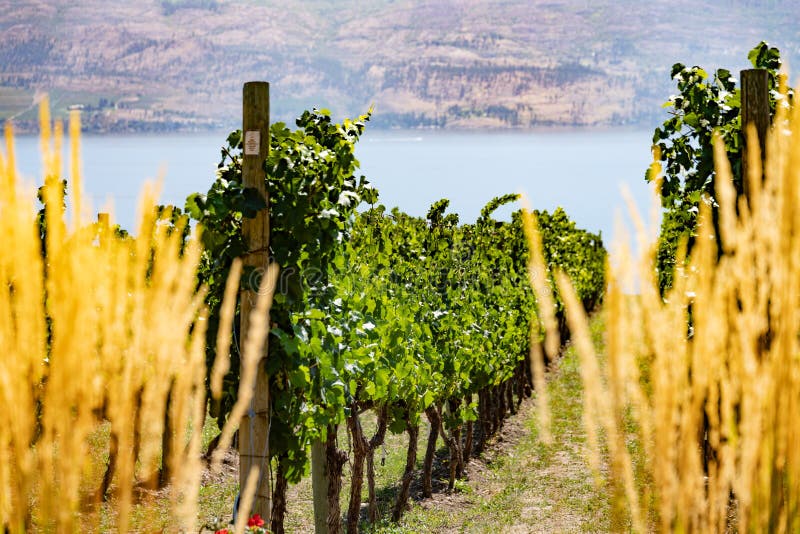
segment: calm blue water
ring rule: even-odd
[[[550,210],[560,205],[584,228],[602,232],[606,242],[611,237],[616,213],[627,213],[620,191],[625,184],[642,210],[649,206],[650,191],[642,176],[650,161],[649,144],[652,133],[645,131],[567,131],[528,133],[381,132],[368,130],[359,143],[357,153],[362,165],[362,172],[380,191],[381,202],[415,215],[424,215],[432,202],[444,197],[451,199],[451,207],[465,223],[474,221],[483,205],[496,195],[525,191],[534,208]],[[95,212],[113,201],[116,218],[124,227],[132,228],[140,189],[145,180],[163,176],[161,202],[182,205],[187,194],[197,191],[205,192],[212,180],[225,134],[82,136],[84,188],[93,200]],[[40,181],[41,167],[37,137],[20,137],[16,141],[18,170],[31,180]],[[499,216],[507,216],[508,209]]]

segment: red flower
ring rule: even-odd
[[[254,514],[248,521],[247,526],[250,527],[262,527],[265,523],[264,521],[259,514]]]
[[[228,529],[222,529],[215,531],[215,534],[229,534],[229,533]]]

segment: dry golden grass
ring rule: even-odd
[[[617,498],[615,525],[620,530],[698,532],[800,532],[800,245],[800,108],[780,111],[768,140],[763,182],[759,165],[749,169],[750,202],[736,197],[723,147],[716,147],[719,232],[716,236],[710,207],[704,204],[695,246],[685,267],[676,273],[674,286],[662,300],[655,279],[655,246],[637,219],[639,249],[646,251],[637,260],[624,240],[613,252],[606,301],[607,356],[600,362],[588,337],[587,320],[565,276],[559,276],[559,287],[566,304],[571,328],[581,361],[585,389],[584,416],[595,466],[606,446],[610,465],[607,485]],[[641,289],[635,297],[625,290],[634,287]],[[751,131],[749,146],[758,146]],[[718,260],[717,243],[721,243],[723,254]]]
[[[165,459],[173,469],[172,490],[177,525],[193,526],[195,495],[199,486],[200,432],[189,432],[192,422],[203,421],[205,312],[202,293],[196,290],[196,271],[201,250],[195,233],[182,251],[180,232],[172,232],[155,216],[153,192],[146,190],[141,202],[137,237],[118,238],[107,225],[89,222],[81,191],[77,116],[71,117],[71,218],[67,222],[60,179],[61,127],[52,139],[47,106],[42,107],[42,151],[45,171],[46,257],[43,261],[32,188],[18,182],[14,166],[11,129],[7,129],[7,157],[0,159],[0,343],[3,349],[0,371],[0,458],[0,523],[13,531],[37,529],[68,532],[83,529],[99,530],[99,514],[91,512],[99,460],[91,452],[90,439],[107,419],[119,443],[114,487],[118,529],[127,531],[135,481],[146,479],[160,466],[165,409],[173,421],[171,456]],[[141,434],[138,458],[133,456],[136,417]]]
[[[558,353],[560,342],[554,300],[548,279],[547,268],[544,258],[541,236],[538,230],[538,220],[526,204],[521,211],[525,236],[529,244],[530,253],[528,270],[530,283],[537,300],[537,312],[531,321],[530,344],[530,363],[537,399],[537,411],[542,441],[548,444],[552,442],[550,415],[545,376],[545,350],[551,358]],[[544,334],[544,342],[540,341]],[[527,204],[527,199],[522,200]]]
[[[6,130],[6,153],[0,155],[0,395],[0,528],[13,532],[36,531],[97,531],[107,527],[124,532],[131,528],[137,484],[150,480],[162,464],[166,412],[171,422],[165,438],[170,444],[165,462],[171,476],[167,491],[158,495],[171,501],[170,530],[196,530],[196,505],[201,473],[200,444],[205,407],[205,344],[206,313],[203,290],[196,289],[196,273],[201,252],[197,230],[183,243],[180,228],[171,232],[165,220],[156,218],[153,190],[146,188],[141,200],[135,237],[117,237],[107,223],[94,223],[81,190],[78,116],[71,116],[70,213],[67,217],[60,180],[62,127],[57,123],[53,134],[46,103],[41,109],[46,215],[46,255],[43,259],[32,186],[21,183],[15,171],[12,128]],[[99,506],[98,475],[105,470],[105,458],[95,442],[109,430],[119,443],[110,509]],[[267,331],[265,326],[253,335],[252,349],[244,356],[246,373],[256,367]],[[264,292],[259,312],[268,311],[271,293]],[[228,326],[233,315],[231,302],[226,305]],[[214,365],[224,372],[226,361]],[[231,417],[231,428],[239,423]]]

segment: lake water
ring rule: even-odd
[[[458,212],[464,222],[473,222],[482,208],[492,197],[508,193],[525,192],[533,208],[551,210],[562,205],[579,226],[602,233],[606,243],[612,234],[616,213],[628,213],[620,190],[625,185],[642,211],[649,206],[651,192],[643,177],[651,158],[649,148],[652,132],[619,130],[593,131],[584,130],[525,133],[413,131],[367,131],[356,149],[362,172],[379,190],[381,202],[414,215],[424,215],[429,205],[440,198],[450,198],[452,211]],[[84,186],[98,211],[112,201],[117,221],[132,229],[138,195],[145,180],[163,176],[161,202],[182,205],[187,194],[197,191],[205,192],[212,180],[225,134],[82,136]],[[19,137],[16,142],[18,169],[27,178],[40,182],[41,167],[37,137]],[[507,218],[508,210],[499,212],[500,217]]]

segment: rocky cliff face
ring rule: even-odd
[[[33,119],[31,105],[37,94],[49,92],[57,112],[74,105],[83,106],[85,121],[95,130],[151,130],[183,128],[231,127],[238,121],[242,82],[260,78],[272,82],[273,118],[289,121],[307,106],[329,107],[336,115],[359,115],[375,104],[375,121],[386,126],[421,127],[529,127],[560,125],[611,125],[652,122],[670,91],[669,68],[674,61],[744,68],[746,52],[761,39],[768,39],[791,58],[800,57],[799,14],[790,0],[738,2],[719,0],[673,0],[669,3],[632,0],[472,0],[468,3],[448,0],[284,0],[81,0],[0,0],[0,118],[14,117],[18,123]]]

